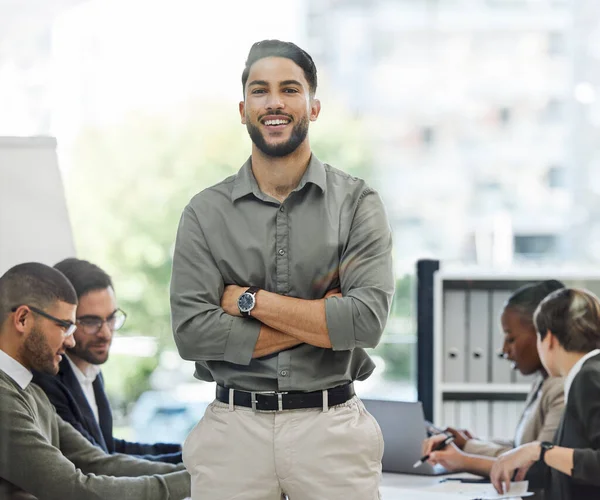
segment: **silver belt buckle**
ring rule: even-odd
[[[274,391],[260,391],[256,392],[250,392],[251,396],[251,408],[253,412],[257,412],[257,395],[274,395],[277,393]]]

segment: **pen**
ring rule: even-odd
[[[454,436],[450,434],[447,438],[441,441],[432,448],[431,452],[439,451],[445,448],[446,446],[454,441]],[[426,462],[429,458],[431,454],[427,454],[419,459],[414,465],[413,463],[413,468],[417,468]]]

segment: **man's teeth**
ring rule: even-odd
[[[287,124],[288,122],[287,120],[283,120],[280,119],[276,120],[268,120],[263,123],[268,126],[271,125],[280,125]]]

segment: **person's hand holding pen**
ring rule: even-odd
[[[427,441],[432,441],[432,439],[426,440],[423,448],[424,454],[413,466],[414,468],[418,467],[426,462],[430,460],[432,454],[443,449],[454,441],[454,436],[450,435],[443,434],[435,436],[437,438],[428,451],[426,453],[425,451],[427,447],[426,445]]]
[[[466,454],[461,451],[453,442],[454,436],[446,434],[439,434],[425,440],[422,449],[423,457],[427,457],[426,461],[433,465],[440,464],[449,471],[461,471],[465,466],[465,462]]]
[[[453,435],[455,439],[454,443],[460,450],[464,450],[466,444],[470,439],[474,439],[474,437],[468,430],[464,429],[457,429],[450,427],[448,427],[442,432]]]

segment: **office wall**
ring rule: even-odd
[[[23,138],[19,137],[0,137],[0,275],[15,264],[30,261],[38,261],[51,265],[61,259],[75,254],[72,232],[67,210],[62,180],[58,166],[55,139],[48,137]]]

